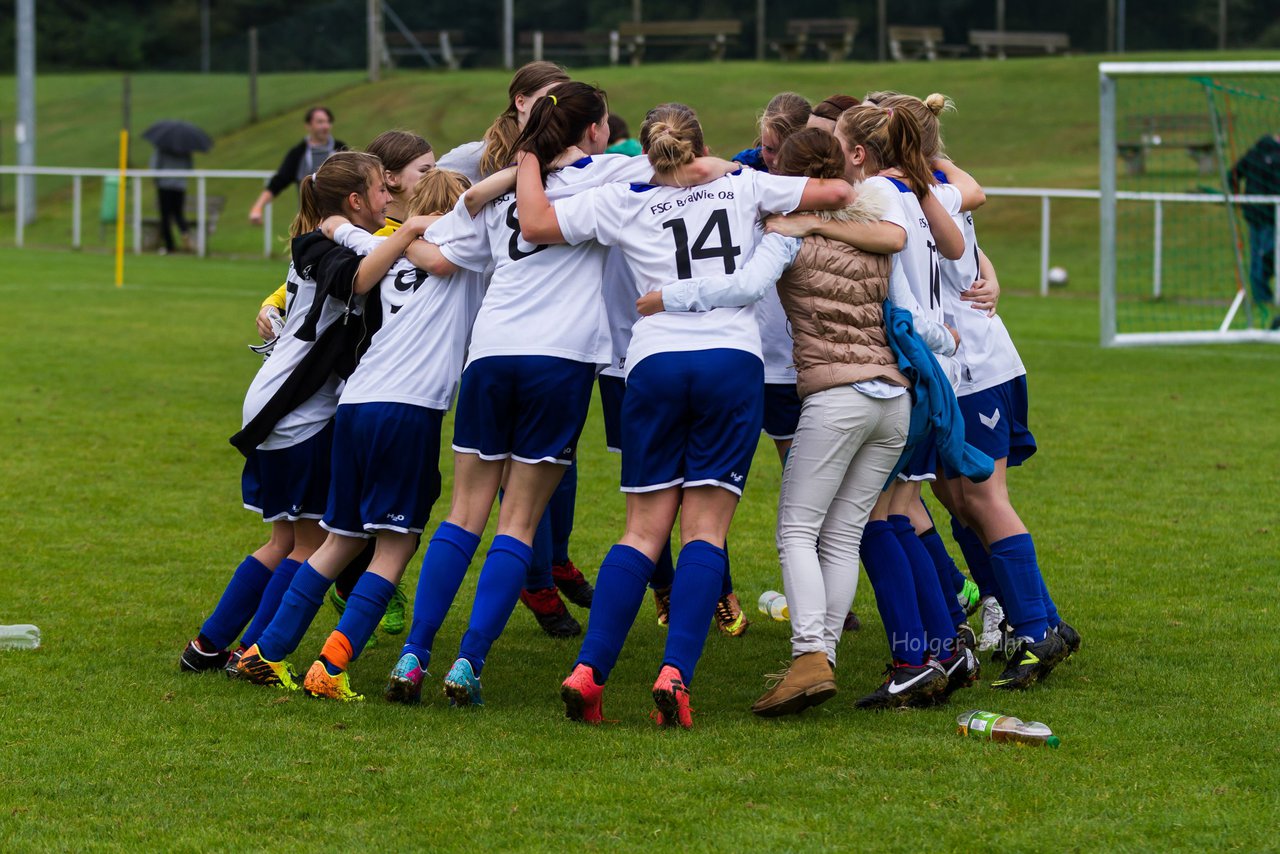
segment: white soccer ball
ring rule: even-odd
[[[1060,266],[1054,266],[1049,269],[1048,274],[1048,280],[1050,285],[1056,287],[1063,287],[1067,285],[1068,281],[1068,274],[1066,269]]]

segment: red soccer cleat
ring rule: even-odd
[[[584,664],[578,664],[568,678],[562,683],[561,696],[565,706],[565,714],[568,719],[593,724],[599,724],[603,722],[602,707],[603,686],[596,683],[591,667]]]
[[[658,710],[654,717],[659,726],[679,726],[686,729],[691,729],[693,725],[689,692],[679,671],[671,665],[664,665],[661,670],[652,690],[652,695]]]

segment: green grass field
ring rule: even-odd
[[[486,709],[458,712],[434,694],[421,708],[388,707],[376,695],[399,647],[386,641],[354,665],[353,682],[372,699],[346,707],[177,671],[175,660],[244,554],[258,545],[265,526],[239,507],[240,456],[226,443],[257,361],[248,351],[256,302],[280,279],[278,263],[173,257],[132,260],[128,288],[111,288],[109,260],[100,255],[0,249],[5,316],[0,383],[0,498],[6,511],[0,623],[37,622],[45,634],[40,651],[0,653],[0,838],[5,849],[416,849],[975,850],[1271,850],[1278,803],[1275,596],[1277,573],[1275,348],[1246,346],[1100,351],[1094,300],[1008,296],[1001,306],[1030,371],[1038,455],[1012,478],[1015,498],[1033,532],[1054,596],[1086,641],[1081,653],[1033,691],[1008,697],[979,684],[944,709],[893,714],[855,713],[851,700],[876,685],[887,647],[865,578],[856,604],[865,628],[844,640],[837,698],[795,720],[760,721],[746,710],[788,648],[786,625],[758,620],[740,640],[711,636],[694,690],[695,731],[657,731],[648,720],[648,690],[664,639],[647,603],[607,691],[606,714],[620,722],[593,730],[565,722],[556,691],[578,647],[543,637],[528,612],[518,610],[485,669]],[[772,448],[763,444],[733,532],[735,578],[745,603],[779,583],[772,522],[780,471]],[[590,573],[622,527],[616,457],[606,454],[596,411],[583,438],[574,559]],[[955,714],[977,706],[1046,722],[1064,739],[1057,752],[967,742],[954,733]],[[451,660],[468,612],[474,571],[437,643],[436,677]],[[335,619],[324,609],[294,660],[307,665]]]

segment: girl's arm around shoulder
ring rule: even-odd
[[[895,200],[875,184],[865,183],[855,188],[855,197],[850,204],[838,210],[819,214],[796,214],[770,217],[765,223],[765,232],[797,237],[819,235],[854,247],[863,251],[879,254],[892,254],[902,250],[906,242],[906,231],[900,224],[883,218]]]
[[[834,210],[843,208],[853,203],[855,196],[852,186],[842,179],[811,179],[807,179],[797,210]]]
[[[951,216],[943,207],[933,192],[926,192],[920,202],[920,207],[926,218],[939,253],[948,260],[957,260],[964,256],[965,250],[965,243],[963,234]]]
[[[479,182],[466,191],[464,195],[466,209],[473,218],[483,209],[485,205],[514,190],[516,186],[516,167],[509,167],[495,173]]]
[[[940,158],[932,164],[947,177],[947,182],[957,188],[961,194],[961,211],[973,211],[985,204],[986,198],[985,192],[979,183],[968,173],[946,158]]]
[[[784,271],[793,263],[803,241],[776,234],[771,234],[764,237],[749,260],[742,268],[730,275],[695,278],[669,283],[659,290],[645,295],[637,301],[637,308],[641,315],[651,315],[663,310],[676,312],[707,311],[715,308],[751,305],[760,300],[778,281]]]
[[[522,237],[530,243],[546,245],[566,243],[554,209],[548,198],[543,184],[540,165],[536,157],[527,154],[521,158],[517,167],[517,211]]]
[[[979,277],[972,286],[960,293],[960,299],[970,303],[973,310],[984,311],[989,318],[996,314],[999,299],[1001,292],[996,273],[993,266],[983,251],[978,248],[979,272]]]
[[[433,220],[428,217],[417,216],[407,219],[392,236],[385,238],[383,242],[361,260],[353,285],[354,292],[358,294],[366,293],[376,285],[400,256],[404,254],[412,242],[420,237]]]
[[[426,240],[414,240],[404,254],[406,258],[418,268],[434,276],[443,278],[457,273],[460,268],[445,257],[438,246]]]

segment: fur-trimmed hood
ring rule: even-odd
[[[891,203],[890,192],[883,187],[875,184],[869,185],[863,181],[854,186],[856,196],[853,202],[845,208],[833,211],[819,211],[815,213],[824,220],[868,224],[882,220]]]

